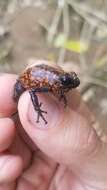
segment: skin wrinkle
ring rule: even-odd
[[[95,138],[95,132],[93,128],[91,127],[90,126],[87,130],[87,133],[85,133],[86,135],[84,143],[82,141],[82,149],[81,149],[81,145],[79,145],[78,141],[77,144],[77,146],[75,145],[73,146],[78,147],[79,146],[80,146],[79,150],[79,151],[86,152],[87,155],[91,155],[93,151],[94,152],[96,149],[97,144],[99,141],[99,139],[96,140],[96,143],[94,139],[98,138],[97,137],[97,135]],[[77,134],[76,132],[75,139],[81,139],[81,134],[79,134],[80,130],[79,123],[81,122],[81,118],[79,122],[79,116],[78,118],[78,125],[74,126],[76,127],[75,130],[75,131],[79,131],[78,132]],[[82,124],[84,125],[82,126],[88,126],[87,122]],[[78,148],[74,148],[75,151],[79,149]],[[89,152],[86,151],[87,149],[88,151]],[[90,150],[89,148],[90,146]]]
[[[68,169],[69,171],[69,175],[70,173],[71,179],[70,184],[72,184],[72,187],[70,186],[70,190],[72,189],[73,190],[77,190],[77,185],[79,190],[82,189],[80,190],[87,190],[84,188],[80,189],[82,188],[80,187],[84,187],[83,184],[75,174],[70,171],[69,168],[65,168],[64,166],[64,169],[62,165],[60,168],[59,166],[59,171],[57,171],[56,175],[53,180],[53,184],[52,182],[50,189],[48,190],[62,190],[62,186],[64,189],[65,190],[65,185],[64,180],[67,178],[68,174]],[[78,179],[79,183],[76,183],[76,179]],[[66,190],[69,190],[69,188],[66,188]],[[73,186],[74,184],[74,188]]]
[[[35,190],[35,185],[30,182],[30,180],[25,178],[26,177],[21,177],[20,181],[23,182],[24,181],[26,183],[28,184],[26,185],[30,185],[32,189],[33,190]],[[19,190],[20,186],[20,182],[18,180],[17,183],[16,190]],[[22,186],[23,186],[23,185],[22,184]]]
[[[51,162],[50,164],[48,160],[47,162],[47,158],[45,154],[44,155],[44,159],[43,157],[43,153],[41,157],[41,154],[39,148],[36,152],[36,155],[38,155],[41,162],[42,161],[44,164],[45,162],[45,165],[49,167],[49,164],[51,167]],[[35,159],[36,161],[36,156]],[[39,154],[40,152],[40,156]]]
[[[96,144],[92,151],[94,152],[94,149],[96,149],[97,144],[99,140],[98,136],[96,134],[96,129],[95,131],[94,127],[91,127],[96,123],[95,116],[93,116],[93,114],[88,110],[86,109],[88,108],[82,110],[86,110],[85,117],[86,115],[86,120],[88,115],[89,119],[89,123],[91,123],[89,125],[91,126],[89,132],[89,134],[87,140],[87,145],[89,143],[90,145],[91,142],[90,141],[94,139],[97,139],[97,142],[95,143],[92,142],[92,145],[95,144]],[[79,109],[77,111],[80,115],[81,108],[81,104],[79,108],[78,106]],[[78,118],[79,120],[79,117]]]
[[[81,150],[80,142],[79,143],[78,141],[79,138],[79,142],[81,139],[81,136],[80,131],[79,122],[81,122],[81,117],[78,116],[78,122],[76,119],[77,124],[76,122],[74,128],[75,126],[74,130],[71,126],[70,128],[71,123],[68,124],[68,126],[70,126],[65,128],[65,132],[64,133],[69,135],[72,134],[72,139],[67,137],[66,138],[66,139],[70,139],[70,142],[68,142],[68,140],[65,140],[65,143],[67,141],[67,146],[70,146],[72,149],[72,151],[79,153],[77,152]],[[73,123],[75,119],[74,118],[73,116],[71,120],[72,120],[72,124]],[[74,143],[75,141],[76,138],[77,140],[76,142],[78,143]],[[76,113],[72,113],[72,115],[74,114]],[[68,132],[67,134],[67,130],[68,128]],[[79,120],[80,117],[80,121]],[[74,131],[74,135],[73,133]]]
[[[75,190],[73,189],[77,190],[78,187],[78,190],[88,190],[86,189],[85,188],[85,184],[83,184],[83,183],[75,173],[74,176],[74,188],[71,190]],[[75,187],[76,185],[76,189]],[[76,181],[77,181],[77,182],[76,183]]]
[[[80,138],[79,137],[80,135],[79,130],[80,126],[79,128],[79,121],[78,123],[76,119],[77,124],[76,122],[75,125],[75,130],[71,130],[75,133],[72,134],[72,141],[71,139],[72,143],[71,141],[70,146],[72,145],[72,152],[75,152],[75,154],[79,152],[78,151],[80,152],[80,147],[79,149],[80,143],[79,144]],[[76,142],[75,140],[76,138]],[[71,127],[71,129],[72,129],[72,128]],[[70,138],[69,137],[69,139],[70,139]],[[78,141],[78,139],[79,139],[79,140]]]
[[[57,164],[55,170],[54,169],[53,174],[50,181],[48,186],[48,190],[50,190],[51,186],[51,185],[53,182],[53,180],[57,172],[59,165],[60,164]]]
[[[16,183],[14,182],[8,182],[10,183],[2,184],[0,186],[0,190],[16,190]]]
[[[98,137],[96,135],[95,139],[94,137],[90,137],[93,139],[92,142],[90,142],[89,146],[92,147],[93,147],[89,153],[87,152],[86,151],[87,157],[87,161],[91,159],[89,158],[93,159],[92,158],[96,157],[96,155],[100,152],[102,145],[102,144]],[[94,129],[91,129],[92,135],[93,136],[94,135],[95,137],[95,133],[96,134]],[[96,142],[97,143],[93,143],[94,138],[95,140],[97,138]],[[94,144],[94,146],[92,145]],[[91,135],[91,134],[90,133],[90,135]]]
[[[48,190],[51,190],[52,187],[50,187],[54,185],[54,189],[55,188],[54,190],[55,190],[57,189],[55,183],[53,183],[54,180],[56,176],[59,166],[59,164],[57,164],[55,169],[53,173],[53,176],[52,177],[49,185]]]
[[[84,165],[84,169],[85,168],[87,167],[88,169],[88,163],[90,163],[90,158],[91,160],[94,159],[99,151],[99,150],[101,147],[100,145],[100,147],[96,145],[92,150],[93,151],[88,152],[87,151],[85,156],[84,154],[85,160],[83,161]],[[77,163],[77,166],[76,167],[72,165],[71,166],[70,168],[72,172],[73,170],[75,174],[79,179],[80,177],[80,180],[84,182],[85,185],[86,181],[82,179],[84,179],[84,175],[87,179],[88,175],[86,173],[85,175],[83,168],[81,171],[81,167],[83,167],[80,163],[80,167]],[[81,153],[80,156],[81,158]],[[80,173],[79,171],[80,169]],[[101,143],[100,144],[101,146]]]
[[[98,187],[96,187],[92,185],[92,187],[90,184],[90,187],[87,183],[84,187],[85,190],[103,190],[107,190],[107,188],[104,188],[102,189]],[[97,188],[98,189],[96,189],[96,188]]]
[[[103,186],[102,188],[102,184],[100,188],[99,188],[97,184],[97,186],[93,184],[93,185],[90,183],[91,184],[87,183],[87,182],[86,180],[83,187],[85,188],[82,190],[107,190],[107,189],[106,185],[105,187]],[[80,176],[78,176],[78,178],[80,182],[83,181],[83,179],[82,181]]]
[[[57,164],[55,168],[53,171],[53,173],[50,179],[50,180],[47,185],[46,189],[43,190],[47,190],[51,188],[49,188],[50,186],[51,180],[52,180],[54,175],[55,175],[57,168]],[[22,176],[22,179],[26,180],[28,182],[34,186],[34,188],[39,189],[39,188],[40,187],[35,184],[31,183],[30,179],[28,178],[25,177],[27,176]],[[41,158],[42,162],[44,162],[44,159]],[[42,184],[41,182],[40,186],[41,188],[41,184]],[[45,163],[47,164],[49,163]],[[39,158],[40,158],[40,157],[39,156]],[[46,162],[46,161],[45,160],[45,162]],[[48,165],[48,166],[49,166],[50,165]]]
[[[32,153],[26,145],[24,141],[23,141],[21,137],[16,134],[16,136],[14,142],[11,146],[10,149],[10,153],[13,154],[17,155],[17,151],[19,155],[22,159],[24,163],[23,166],[23,171],[30,166],[30,164],[32,160],[32,155],[33,157]],[[25,154],[26,152],[27,156],[26,158]]]
[[[67,169],[65,167],[65,169],[62,174],[62,176],[61,174],[58,180],[57,178],[57,182],[55,178],[55,186],[57,190],[58,188],[58,183],[61,184],[61,182],[63,179],[65,175]]]
[[[102,148],[100,147],[101,143],[96,135],[95,130],[91,128],[87,139],[87,145],[90,146],[92,145],[93,147],[93,148],[90,154],[91,156],[96,154],[96,153],[98,150],[97,151],[98,147]],[[95,140],[94,139],[96,139],[96,143]],[[96,137],[95,138],[95,136],[96,136]],[[93,142],[94,140],[94,143]],[[94,147],[93,145],[94,144]],[[99,144],[99,145],[98,146],[98,144]]]
[[[45,169],[44,167],[45,170],[42,170],[42,174],[43,172],[47,177],[47,173],[46,171],[46,174],[44,173],[46,169],[48,167],[49,173],[51,171],[50,168],[53,168],[54,169],[54,165],[56,165],[56,162],[55,164],[45,155],[40,152],[40,150],[37,150],[35,154],[35,156],[33,160],[32,165],[32,167],[34,163],[37,164],[42,163],[43,167],[45,166]],[[29,181],[29,176],[26,176],[26,174],[24,175],[23,173],[23,176],[21,177],[23,177],[30,182],[32,181]],[[36,186],[35,186],[36,188],[38,187]],[[32,182],[34,185],[33,181]],[[54,170],[52,171],[54,172]],[[37,169],[38,171],[38,168]],[[28,170],[29,172],[29,169]]]
[[[88,186],[86,187],[89,187],[89,190],[93,190],[92,189],[93,188],[96,190],[106,190],[107,188],[107,180],[105,175],[105,181],[103,180],[104,178],[102,178],[101,182],[100,184],[100,180],[101,176],[100,179],[98,176],[97,178],[99,178],[97,182],[96,179],[96,173],[94,175],[94,173],[96,170],[96,168],[94,169],[93,165],[88,165],[87,167],[89,171],[89,172],[88,174],[85,170],[85,174],[84,171],[79,174],[81,175],[77,175],[80,173],[77,171],[75,171],[77,176],[79,177],[81,181],[83,181],[84,184]],[[97,150],[93,156],[93,158],[91,155],[91,157],[92,160],[95,159],[97,156],[97,152],[99,155],[99,150],[101,147],[98,149],[97,147]],[[91,171],[91,176],[94,176],[89,179],[90,167],[91,169],[93,166],[93,175]],[[89,158],[89,162],[90,164],[90,158],[88,157],[87,158],[87,163]],[[84,168],[85,166],[86,168],[85,164],[84,162]],[[91,160],[92,164],[94,162],[92,162]],[[100,172],[99,175],[100,176]],[[100,187],[102,188],[99,188]]]

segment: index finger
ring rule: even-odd
[[[0,117],[7,117],[11,116],[15,111],[16,113],[16,104],[13,99],[14,84],[15,84],[17,77],[17,75],[9,74],[1,74],[0,77]]]

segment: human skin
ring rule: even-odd
[[[0,77],[0,190],[50,190],[107,190],[107,144],[101,141],[93,127],[95,121],[94,117],[82,100],[78,92],[75,90],[67,95],[68,105],[66,109],[64,109],[63,104],[59,102],[56,98],[46,94],[38,94],[39,99],[43,104],[43,109],[49,113],[45,116],[49,125],[45,125],[41,119],[40,123],[35,123],[37,114],[34,110],[28,92],[26,92],[19,98],[18,109],[21,125],[17,116],[14,120],[11,116],[17,110],[17,106],[12,97],[14,85],[17,77],[16,75],[6,74],[2,74]]]

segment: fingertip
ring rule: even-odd
[[[0,117],[7,117],[9,116],[16,111],[16,104],[13,100],[13,97],[14,85],[16,81],[17,75],[7,74],[3,74],[1,75],[0,76]]]
[[[22,173],[23,167],[23,162],[21,158],[22,157],[17,156],[7,155],[4,155],[0,156],[0,183],[7,183],[13,181]]]
[[[1,118],[0,121],[0,152],[4,151],[5,150],[10,146],[13,141],[15,134],[15,126],[13,121],[9,118]]]

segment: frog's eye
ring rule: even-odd
[[[72,84],[73,82],[73,77],[72,79],[69,75],[65,75],[60,78],[61,80],[62,85],[64,86],[68,86]]]

